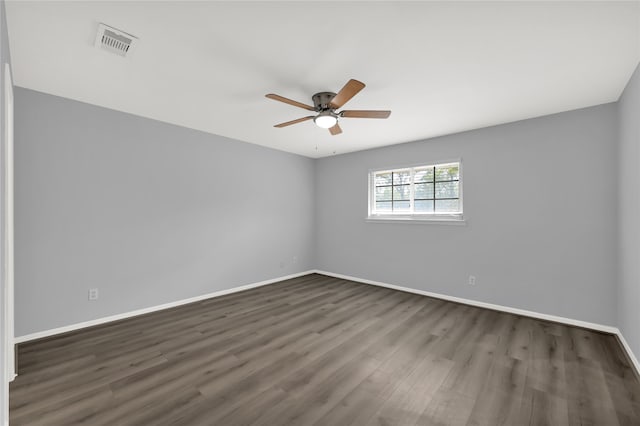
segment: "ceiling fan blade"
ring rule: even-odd
[[[347,110],[341,112],[340,116],[344,117],[353,118],[370,118],[385,119],[389,117],[392,111],[372,110]]]
[[[266,97],[268,98],[295,106],[311,111],[315,111],[315,107],[301,103],[281,96],[276,94],[267,94]]]
[[[330,106],[335,109],[340,108],[365,87],[365,84],[359,81],[354,79],[350,79],[340,91],[336,95],[330,102]]]
[[[280,128],[295,124],[309,120],[314,118],[314,116],[309,116],[305,117],[290,121],[274,125],[274,127]]]
[[[342,129],[340,127],[338,123],[336,123],[333,127],[329,128],[331,135],[337,135],[341,133],[342,133]]]

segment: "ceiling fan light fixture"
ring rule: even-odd
[[[314,122],[318,127],[327,129],[332,127],[337,124],[338,118],[329,111],[325,111],[320,113],[319,115],[314,118]]]

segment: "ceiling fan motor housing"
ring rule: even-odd
[[[315,109],[319,112],[327,110],[332,110],[330,103],[332,99],[336,96],[336,93],[330,92],[320,92],[313,95],[312,98],[314,105]]]

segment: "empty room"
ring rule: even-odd
[[[186,425],[255,426],[640,425],[640,1],[198,1],[0,0],[0,280],[0,425]]]

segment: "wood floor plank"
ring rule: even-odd
[[[617,339],[612,335],[314,274],[298,278],[19,345],[19,375],[10,387],[10,425],[227,425],[307,425],[326,426],[357,425],[640,425],[640,381]]]
[[[425,355],[411,372],[394,390],[371,418],[367,420],[367,424],[414,425],[421,416],[425,406],[429,404],[454,366],[454,362],[444,358],[433,358],[433,356]]]
[[[527,375],[527,362],[514,358],[504,358],[497,360],[493,364],[483,388],[476,399],[468,423],[470,425],[484,425],[507,426],[527,423],[521,419],[524,414],[521,409]]]

